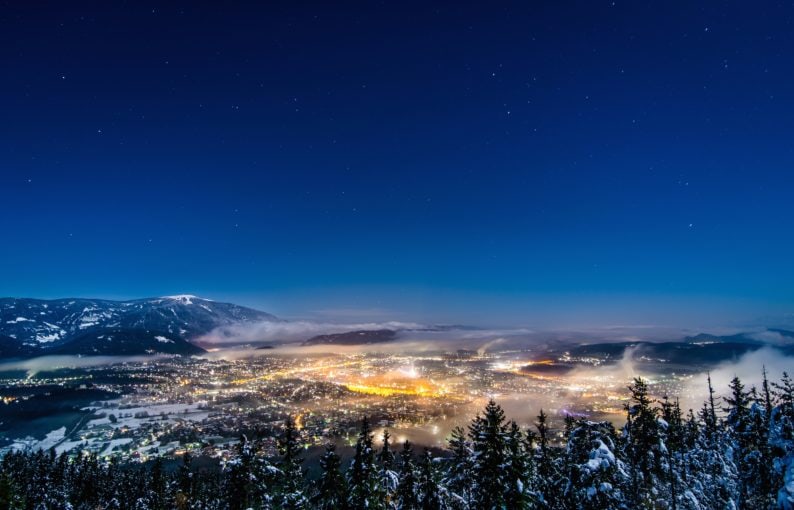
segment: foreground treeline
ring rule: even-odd
[[[0,508],[39,510],[66,509],[330,509],[464,510],[469,509],[734,509],[794,508],[794,384],[786,373],[778,384],[764,380],[761,388],[746,388],[737,377],[730,384],[728,395],[718,400],[709,380],[709,398],[697,412],[682,412],[676,400],[652,401],[645,381],[636,378],[630,386],[626,425],[616,430],[609,422],[595,422],[569,417],[565,420],[562,446],[551,437],[548,418],[542,411],[528,430],[505,418],[502,408],[492,401],[465,429],[455,428],[448,441],[448,452],[436,457],[427,450],[415,451],[409,442],[394,448],[387,432],[376,447],[368,421],[363,421],[352,461],[343,463],[331,444],[320,460],[320,478],[309,480],[302,465],[300,431],[289,420],[279,441],[280,458],[266,460],[257,441],[240,441],[235,458],[218,471],[196,471],[188,455],[177,471],[168,474],[159,460],[146,467],[102,462],[92,455],[73,459],[50,452],[12,453],[3,458],[0,476]]]

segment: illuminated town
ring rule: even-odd
[[[453,352],[426,352],[414,354],[387,354],[380,352],[294,355],[269,352],[234,360],[177,357],[88,368],[26,373],[18,378],[1,380],[6,404],[27,398],[50,386],[102,390],[109,398],[91,402],[87,408],[92,411],[77,423],[58,427],[41,439],[18,437],[4,449],[50,448],[76,455],[85,452],[143,462],[157,456],[174,457],[189,451],[215,458],[226,459],[242,435],[262,437],[275,454],[275,437],[289,415],[294,418],[307,448],[318,447],[330,441],[353,445],[361,418],[367,415],[380,431],[387,427],[400,443],[406,439],[431,447],[444,447],[451,427],[465,424],[492,398],[506,406],[527,427],[542,407],[559,430],[566,415],[611,420],[617,424],[624,422],[627,374],[605,359],[591,357],[574,359],[566,352],[553,359],[524,351],[483,353],[461,350]],[[694,374],[655,375],[648,379],[655,395],[680,395]]]

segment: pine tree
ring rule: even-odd
[[[195,481],[192,470],[192,457],[189,452],[185,452],[182,459],[183,462],[179,468],[177,478],[178,498],[177,507],[181,509],[186,509],[190,507],[190,504],[194,496],[195,487]]]
[[[341,461],[336,451],[336,445],[332,443],[328,443],[324,454],[319,461],[322,473],[318,482],[318,490],[312,501],[315,507],[319,510],[346,510],[348,506],[347,482],[340,472]]]
[[[548,417],[541,408],[535,423],[537,434],[537,447],[534,463],[536,467],[537,477],[535,484],[539,499],[544,506],[551,508],[556,508],[562,504],[564,498],[561,478],[557,464],[557,460],[550,445],[550,431],[548,423]],[[576,420],[570,415],[565,416],[565,431],[564,436],[569,440],[575,429]]]
[[[350,507],[356,510],[363,509],[375,509],[384,507],[384,503],[375,463],[375,456],[373,446],[373,436],[368,419],[364,417],[356,445],[354,458],[348,473],[348,482],[350,490]]]
[[[700,431],[700,426],[692,409],[689,409],[686,421],[684,425],[684,449],[688,450],[695,447]]]
[[[564,419],[564,428],[563,437],[566,442],[570,439],[570,435],[576,426],[576,420],[574,416],[566,412]]]
[[[635,378],[632,385],[628,388],[631,394],[630,403],[626,405],[627,415],[627,422],[624,428],[625,440],[625,454],[629,462],[633,483],[632,503],[637,507],[656,505],[656,495],[654,489],[657,485],[657,478],[662,475],[664,471],[662,463],[663,453],[659,426],[657,420],[658,410],[652,406],[646,382],[641,378]]]
[[[621,508],[625,505],[623,491],[628,481],[623,462],[617,456],[618,437],[614,428],[609,422],[591,422],[580,420],[571,432],[566,448],[565,457],[569,473],[564,508],[583,508],[616,509]]]
[[[442,490],[439,481],[440,476],[434,464],[432,456],[429,450],[425,449],[420,462],[418,482],[418,491],[419,507],[422,510],[441,510],[443,506],[442,501]]]
[[[244,510],[252,507],[266,509],[271,507],[272,499],[272,473],[277,470],[257,457],[255,445],[243,435],[237,447],[237,457],[228,463],[226,467],[224,481],[225,487],[223,491],[227,507],[231,510]]]
[[[420,508],[419,504],[418,493],[416,469],[413,460],[413,453],[411,443],[405,440],[400,456],[401,461],[400,466],[399,482],[396,492],[396,501],[398,510],[417,510]]]
[[[11,510],[15,510],[24,508],[23,500],[19,491],[15,485],[11,477],[8,473],[4,465],[0,471],[0,508]]]
[[[691,450],[687,452],[687,459],[692,474],[689,479],[691,491],[705,508],[738,508],[739,495],[738,470],[735,463],[733,450],[730,445],[731,441],[725,429],[720,427],[711,433],[704,424],[698,438],[696,446]]]
[[[778,417],[775,424],[779,431],[777,435],[782,441],[794,441],[794,381],[785,370],[779,383],[773,383],[774,394],[779,402],[778,411]]]
[[[284,431],[278,442],[278,446],[281,459],[278,465],[279,473],[278,489],[280,505],[284,510],[300,510],[308,507],[308,501],[305,495],[303,483],[304,475],[301,465],[303,461],[300,454],[301,447],[299,443],[300,434],[292,417],[288,417],[285,423]]]
[[[726,422],[740,469],[739,478],[740,486],[740,504],[745,507],[749,498],[749,478],[752,474],[753,468],[746,463],[753,460],[748,456],[752,450],[752,441],[750,413],[751,392],[747,391],[739,378],[734,376],[729,385],[731,396],[723,398],[728,407],[722,409],[727,413]]]
[[[661,434],[664,447],[661,452],[664,456],[663,460],[666,464],[667,478],[669,486],[669,495],[670,505],[673,510],[678,508],[682,485],[681,474],[683,462],[681,454],[684,448],[685,436],[684,423],[678,399],[672,402],[666,394],[661,402]]]
[[[774,494],[773,487],[777,481],[772,468],[773,461],[769,441],[768,419],[765,410],[765,404],[762,397],[750,406],[749,417],[749,428],[748,433],[750,437],[749,448],[745,453],[743,469],[746,473],[748,503],[753,507],[758,508],[771,507],[774,503]]]
[[[698,502],[696,508],[737,508],[739,496],[738,472],[734,460],[734,452],[723,422],[718,421],[716,410],[716,399],[710,376],[707,376],[708,397],[699,413],[700,423],[696,421],[691,410],[686,425],[686,450],[682,456],[683,475],[681,479],[685,482],[680,492],[682,506],[693,501]]]
[[[474,454],[472,497],[475,508],[483,510],[502,509],[505,505],[503,489],[505,485],[504,467],[506,459],[505,452],[505,418],[503,409],[491,399],[486,406],[485,411],[482,417],[476,417],[470,426],[469,432]]]
[[[379,473],[381,490],[386,501],[390,501],[397,486],[398,480],[398,475],[394,472],[395,464],[395,455],[391,448],[390,435],[388,430],[384,429],[382,437],[382,446],[377,455],[377,461],[380,469]]]
[[[504,494],[505,505],[509,508],[518,510],[529,508],[531,500],[530,483],[532,472],[531,458],[527,450],[523,434],[515,421],[510,421],[505,438],[505,448],[506,458],[504,478],[505,479]]]
[[[767,374],[766,368],[767,367],[763,366],[762,371],[762,392],[764,412],[765,413],[766,427],[769,428],[769,421],[772,416],[773,406],[772,393],[768,379]]]
[[[708,400],[703,406],[700,417],[704,425],[704,432],[708,438],[712,438],[717,432],[718,420],[716,410],[715,391],[713,387],[710,373],[707,374],[708,392]]]
[[[252,454],[246,437],[242,436],[237,446],[237,450],[238,456],[226,465],[226,477],[225,475],[226,486],[224,491],[227,498],[226,503],[231,510],[242,510],[250,507],[253,501],[252,472],[253,454]]]
[[[164,471],[163,462],[161,457],[156,457],[150,470],[149,489],[149,497],[150,505],[153,510],[164,510],[170,507],[167,495],[168,482]]]
[[[745,447],[749,443],[748,430],[750,426],[749,421],[750,392],[745,390],[745,388],[738,377],[734,377],[730,383],[731,396],[723,398],[728,405],[724,410],[727,414],[726,422],[735,438],[741,447]]]
[[[463,510],[469,508],[471,501],[471,484],[473,464],[471,446],[467,440],[465,430],[457,425],[451,432],[448,442],[448,448],[451,453],[444,476],[443,482],[449,492],[449,504],[452,510]]]

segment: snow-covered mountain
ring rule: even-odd
[[[51,300],[20,298],[0,298],[0,357],[14,357],[44,354],[136,354],[155,352],[190,354],[203,351],[200,347],[193,345],[189,341],[218,327],[248,322],[279,321],[274,315],[229,303],[222,303],[189,295],[178,295],[127,301],[70,298]]]

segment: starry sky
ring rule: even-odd
[[[794,87],[794,6],[776,2],[668,2],[626,1],[454,3],[406,2],[319,3],[283,2],[10,2],[0,8],[0,234],[0,295],[39,297],[82,296],[120,298],[189,293],[255,306],[287,317],[382,318],[535,325],[706,324],[794,311]]]

